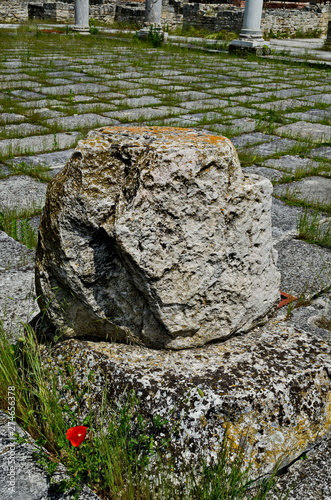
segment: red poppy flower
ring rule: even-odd
[[[86,435],[87,429],[87,427],[83,426],[77,426],[69,428],[66,432],[66,437],[70,442],[73,446],[77,447],[78,446],[84,441]]]

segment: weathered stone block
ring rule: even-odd
[[[86,140],[81,141],[66,168],[51,181],[41,224],[36,266],[37,293],[40,305],[51,322],[68,337],[95,335],[109,340],[137,343],[152,347],[178,349],[204,345],[211,341],[227,338],[235,332],[248,330],[263,320],[279,299],[279,274],[275,265],[275,253],[272,246],[270,212],[272,187],[269,180],[255,175],[251,177],[243,175],[234,146],[228,139],[189,129],[153,127],[107,127],[89,133]]]
[[[331,426],[331,391],[330,372],[331,368],[330,345],[309,333],[303,332],[282,322],[270,322],[266,325],[241,336],[235,336],[228,340],[199,348],[177,351],[156,350],[144,347],[71,339],[56,345],[51,354],[46,350],[44,358],[46,363],[52,362],[64,373],[68,363],[74,366],[75,393],[66,391],[66,401],[72,401],[73,408],[81,420],[92,411],[99,411],[103,389],[107,386],[109,397],[107,408],[111,413],[114,404],[118,404],[124,392],[133,390],[141,402],[139,410],[150,426],[157,415],[169,423],[161,430],[169,437],[179,464],[184,458],[197,466],[197,458],[201,455],[208,459],[217,456],[226,430],[234,449],[245,445],[247,460],[251,461],[252,473],[255,477],[272,470],[275,463],[284,467],[329,434]],[[94,376],[89,397],[77,404],[74,396],[87,385],[87,376],[92,369]]]

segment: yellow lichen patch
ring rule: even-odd
[[[211,144],[215,144],[219,142],[223,142],[227,140],[225,137],[206,134],[191,128],[169,127],[152,126],[150,127],[123,126],[125,127],[117,126],[113,126],[109,127],[104,127],[97,130],[104,134],[113,134],[125,132],[129,132],[133,134],[144,134],[149,133],[155,136],[169,140],[184,142],[207,142]]]
[[[285,464],[290,462],[308,449],[312,444],[325,436],[330,431],[331,425],[331,410],[330,406],[331,396],[331,391],[327,396],[325,401],[326,413],[326,419],[317,423],[312,422],[305,414],[298,415],[293,421],[291,425],[275,425],[275,422],[267,422],[261,419],[257,413],[246,414],[236,422],[228,422],[223,424],[232,452],[245,451],[246,458],[252,465],[253,469],[258,469],[267,463],[272,466],[275,466],[281,462]]]

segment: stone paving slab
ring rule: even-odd
[[[275,158],[267,160],[264,163],[265,166],[271,167],[289,172],[294,172],[300,169],[300,170],[304,169],[308,170],[319,165],[319,163],[308,158],[302,158],[298,156],[294,155],[285,155],[280,158]]]
[[[33,152],[35,153],[40,152],[57,150],[70,148],[76,144],[80,135],[78,132],[66,132],[62,133],[50,134],[38,136],[34,136],[18,139],[15,138],[11,139],[0,140],[0,154],[6,155],[11,154],[22,154],[22,155]]]
[[[0,116],[0,123],[6,123],[4,124],[11,123],[16,123],[24,121],[27,118],[23,115],[14,113],[1,113]]]
[[[291,124],[285,125],[276,129],[276,133],[283,135],[290,135],[291,137],[302,138],[307,138],[313,141],[320,141],[327,142],[331,140],[331,126],[329,126],[317,123],[311,123],[303,121],[301,121]]]
[[[0,292],[0,319],[3,321],[6,331],[10,333],[11,338],[15,338],[22,330],[21,322],[27,322],[35,311],[40,311],[35,301],[34,280],[34,251],[28,249],[23,245],[14,240],[1,230],[0,232],[0,279],[1,283]]]
[[[24,162],[29,165],[35,166],[42,165],[49,167],[55,167],[62,166],[68,161],[75,149],[71,149],[63,151],[58,151],[51,153],[46,153],[35,156],[22,156],[14,158],[8,161],[8,164],[16,165],[22,162]]]
[[[126,120],[136,120],[142,118],[148,120],[152,118],[158,118],[171,115],[169,114],[178,114],[184,111],[180,108],[176,107],[152,108],[139,108],[110,112],[106,112],[102,114],[107,117],[115,119]]]
[[[86,127],[95,128],[103,126],[111,123],[112,121],[108,118],[104,116],[98,114],[92,113],[87,113],[83,114],[78,114],[57,118],[46,120],[45,123],[50,126],[54,125],[61,126],[68,130],[76,130],[77,128]]]
[[[11,92],[11,95],[13,95],[16,97],[18,97],[26,99],[31,99],[31,100],[35,99],[39,99],[43,97],[42,93],[40,93],[33,91],[19,90],[15,90]]]
[[[307,177],[299,181],[288,184],[281,184],[274,187],[274,193],[277,195],[286,195],[286,194],[294,196],[297,199],[305,200],[311,202],[330,203],[331,193],[331,180],[323,177],[315,176]]]
[[[43,207],[47,186],[48,185],[25,175],[18,175],[16,176],[12,176],[4,179],[0,179],[1,194],[0,203],[0,208],[9,210],[15,208],[19,210],[29,208],[36,208]]]
[[[109,87],[105,85],[92,83],[78,83],[76,84],[64,85],[60,85],[52,87],[42,87],[40,90],[41,93],[48,95],[64,95],[79,94],[83,92],[91,93],[96,94],[94,93],[105,91],[109,91]]]
[[[260,175],[267,178],[271,181],[276,181],[282,178],[284,174],[278,170],[271,168],[261,167],[253,165],[253,166],[243,168],[243,171],[247,173]]]
[[[260,132],[255,132],[253,133],[243,134],[236,138],[232,139],[233,144],[238,148],[248,146],[264,143],[268,143],[276,139],[275,138],[275,137],[271,135],[262,133]]]
[[[269,142],[265,143],[252,147],[246,149],[245,151],[254,155],[264,158],[274,155],[280,152],[286,153],[289,150],[298,143],[295,140],[287,139],[276,138]]]
[[[64,100],[56,99],[39,99],[41,100],[29,101],[30,100],[20,103],[20,106],[24,108],[33,108],[31,109],[40,108],[47,108],[63,106],[66,101]]]
[[[307,155],[307,156],[311,157],[329,159],[327,160],[331,160],[331,147],[327,146],[325,147],[315,148],[310,151]]]
[[[271,211],[272,223],[272,235],[275,242],[277,242],[290,237],[295,237],[297,233],[297,228],[298,220],[303,210],[301,207],[290,206],[285,203],[277,198],[273,198],[272,203]]]
[[[294,108],[298,108],[306,106],[304,102],[296,99],[281,99],[283,100],[278,100],[259,103],[254,103],[254,107],[261,110],[290,110]]]
[[[306,122],[312,122],[327,121],[331,124],[331,108],[327,108],[329,109],[315,109],[307,111],[286,114],[285,116],[290,119],[303,121]]]
[[[220,99],[216,99],[210,98],[212,99],[202,99],[190,101],[181,102],[180,105],[184,108],[188,110],[203,109],[207,110],[210,109],[215,109],[224,107],[228,105],[228,102],[224,100]]]
[[[251,132],[255,130],[256,128],[256,120],[255,120],[248,118],[239,118],[237,119],[232,119],[231,122],[231,127],[235,130],[235,134],[239,134]],[[226,114],[223,116],[227,116]]]
[[[20,123],[18,124],[7,124],[5,129],[5,133],[7,137],[18,137],[22,136],[33,135],[43,133],[47,133],[48,129],[42,126],[38,125],[34,125],[30,123]]]
[[[322,93],[320,94],[308,96],[305,98],[309,101],[320,103],[329,104],[331,104],[331,94],[326,94]]]
[[[151,96],[146,96],[148,95],[140,97],[134,98],[136,97],[121,99],[123,100],[114,100],[113,103],[115,105],[122,105],[128,107],[130,107],[151,106],[151,105],[156,106],[162,104],[162,103],[161,99]]]
[[[282,240],[276,243],[275,247],[278,252],[278,257],[277,266],[281,273],[281,290],[297,297],[303,296],[309,297],[331,286],[331,250],[307,243],[303,241],[294,239]]]

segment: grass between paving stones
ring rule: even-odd
[[[32,328],[26,325],[24,337],[15,345],[10,344],[0,321],[0,398],[2,410],[15,414],[16,420],[47,452],[41,450],[35,454],[35,458],[48,473],[54,494],[69,490],[78,496],[84,482],[103,499],[115,500],[192,500],[263,500],[276,484],[275,472],[263,480],[253,482],[249,479],[250,467],[244,465],[245,454],[244,450],[232,454],[230,442],[225,438],[215,462],[209,465],[200,457],[195,458],[200,473],[195,474],[190,465],[180,474],[176,470],[178,455],[171,452],[171,435],[168,422],[156,414],[149,425],[140,412],[140,403],[134,393],[127,394],[109,410],[109,397],[105,392],[96,412],[92,410],[83,418],[78,416],[75,407],[88,400],[95,373],[91,370],[83,387],[76,384],[73,366],[67,365],[60,369],[50,363],[46,365],[41,356],[44,345],[39,344]],[[88,428],[87,439],[78,447],[73,447],[65,437],[67,428],[82,425]],[[61,461],[66,467],[69,474],[68,479],[57,480],[53,477]],[[58,386],[60,376],[62,381],[62,389]],[[18,442],[26,441],[17,437]],[[277,498],[286,498],[282,494]]]
[[[9,236],[25,245],[26,246],[31,249],[36,249],[38,237],[36,229],[30,223],[31,218],[41,214],[41,208],[31,208],[29,209],[24,209],[20,210],[14,209],[4,209],[0,210],[0,230],[6,232]]]
[[[331,165],[321,161],[319,165],[308,165],[304,167],[298,167],[294,172],[290,172],[283,170],[284,174],[282,178],[273,181],[274,185],[280,184],[284,184],[289,183],[294,181],[298,181],[306,177],[315,176],[319,176],[323,177],[330,178],[331,174]]]
[[[297,206],[309,209],[326,213],[327,215],[331,215],[331,201],[328,200],[324,201],[308,201],[297,197],[293,191],[289,188],[284,195],[273,195],[277,198],[291,206]]]
[[[331,218],[325,218],[318,212],[307,209],[303,211],[298,220],[297,226],[297,230],[298,238],[302,239],[311,243],[317,244],[327,248],[331,248]]]
[[[35,165],[37,164],[30,164],[24,161],[17,163],[13,163],[8,166],[11,175],[27,175],[31,177],[39,180],[43,182],[49,182],[51,178],[51,169],[45,165],[41,164]]]

